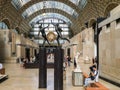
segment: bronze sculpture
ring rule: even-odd
[[[64,31],[60,28],[58,23],[56,24],[52,23],[52,20],[51,23],[55,26],[55,30],[57,34],[57,38],[56,39],[59,46],[60,44],[59,39],[67,40],[70,44],[70,42],[67,38],[63,38],[61,32]]]
[[[42,27],[42,23],[39,27],[38,37],[39,36],[41,31],[42,36],[44,39],[42,46],[44,46],[44,45],[47,40],[47,42],[50,46],[49,40],[48,42],[47,36],[45,32],[45,29],[49,27],[49,23],[48,26],[44,27]]]

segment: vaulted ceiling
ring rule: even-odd
[[[0,21],[7,20],[5,19],[9,20],[6,22],[9,23],[9,28],[13,29],[15,28],[19,29],[19,32],[28,34],[30,31],[32,27],[31,28],[31,23],[34,23],[40,20],[51,18],[53,18],[64,21],[68,26],[69,29],[73,35],[77,34],[78,33],[83,29],[81,28],[85,28],[85,24],[86,22],[90,24],[88,25],[91,26],[97,18],[102,17],[107,17],[111,9],[112,9],[118,5],[119,3],[120,5],[120,0],[0,0]],[[45,15],[44,13],[49,13],[49,15],[47,14]]]

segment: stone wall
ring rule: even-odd
[[[116,82],[120,83],[120,54],[119,56],[120,50],[120,28],[116,30],[115,27],[115,21],[111,23],[111,27],[110,30],[106,30],[106,29],[105,25],[102,29],[102,32],[100,33],[99,40],[99,53],[100,69],[100,75],[106,78]]]
[[[94,30],[91,28],[87,28],[83,30],[83,31],[76,35],[72,38],[70,40],[71,43],[65,43],[63,46],[65,50],[65,54],[67,55],[67,49],[70,48],[71,53],[70,54],[72,58],[73,59],[77,52],[80,52],[81,54],[81,58],[82,56],[84,60],[85,59],[87,55],[89,58],[90,59],[94,57],[94,38],[93,40],[94,36]]]
[[[93,58],[94,58],[94,30],[91,28],[86,28],[86,29],[82,31],[82,35],[83,39],[82,38],[83,46],[83,58],[84,60],[87,56],[90,60]]]
[[[15,62],[16,60],[16,58],[21,57],[26,57],[26,54],[25,49],[28,48],[30,49],[30,56],[34,56],[34,49],[38,49],[39,48],[38,44],[37,44],[33,42],[28,38],[24,38],[24,36],[20,35],[17,34],[12,31],[12,28],[11,30],[7,29],[8,30],[0,30],[0,62]]]
[[[99,27],[102,27],[102,31],[100,32],[99,39],[99,64],[100,76],[104,77],[105,78],[120,84],[120,20],[116,20],[119,18],[120,18],[120,16],[116,14],[120,13],[120,11],[118,13],[119,8],[118,10],[117,8],[117,10],[112,11],[115,13],[110,12],[112,13],[110,17],[104,21],[99,24]]]

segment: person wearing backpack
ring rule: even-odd
[[[98,73],[96,65],[93,65],[90,69],[90,73],[88,78],[85,78],[84,87],[85,85],[85,87],[89,85],[90,81],[94,81]]]

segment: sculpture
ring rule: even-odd
[[[39,27],[38,37],[41,31],[42,36],[44,39],[42,46],[44,46],[45,42],[48,41],[46,42],[50,45],[49,41],[48,40],[45,32],[45,28],[48,28],[49,27],[49,23],[47,27],[42,27],[42,23]]]
[[[80,71],[80,68],[78,63],[78,59],[80,55],[79,51],[78,53],[77,51],[75,58],[76,63],[77,65],[75,69],[75,71]]]
[[[56,39],[59,46],[60,44],[59,39],[62,38],[60,39],[67,40],[70,44],[70,42],[67,38],[63,38],[61,32],[64,31],[60,28],[58,23],[56,24],[52,23],[52,20],[51,23],[55,26],[55,30],[57,34],[57,38]]]

